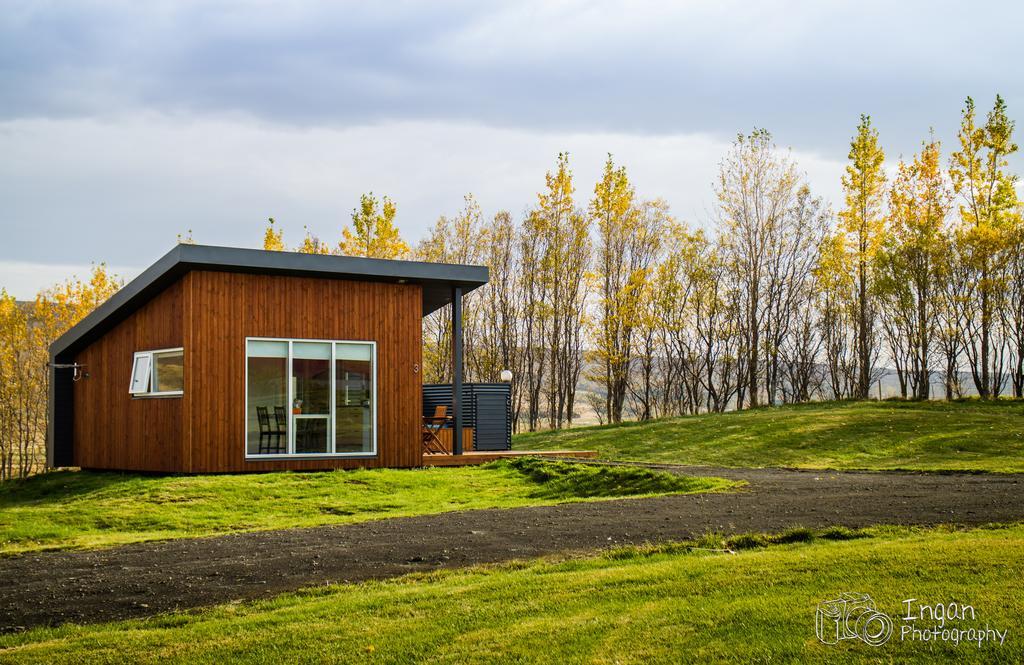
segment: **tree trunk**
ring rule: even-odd
[[[859,369],[857,398],[862,399],[868,399],[870,386],[870,342],[868,335],[867,288],[867,282],[866,267],[864,261],[860,259],[858,267],[858,352],[858,359]]]

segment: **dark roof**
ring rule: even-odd
[[[420,284],[423,288],[423,317],[450,302],[452,288],[461,287],[466,293],[488,282],[488,268],[483,266],[432,263],[329,255],[320,255],[186,244],[179,244],[59,338],[51,345],[50,352],[54,356],[76,352],[98,338],[190,270],[204,270],[292,276],[302,276],[361,281],[376,281]]]

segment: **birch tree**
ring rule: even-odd
[[[745,371],[739,387],[739,408],[746,394],[751,408],[759,406],[764,388],[761,381],[765,362],[765,345],[770,346],[778,341],[766,338],[769,315],[777,300],[787,298],[782,292],[788,266],[797,245],[791,245],[796,230],[791,223],[801,186],[794,163],[786,156],[779,154],[768,131],[757,128],[750,136],[739,135],[721,165],[716,189],[719,202],[718,230],[728,262],[738,287],[741,327],[743,339],[743,363]]]
[[[370,192],[361,196],[359,206],[353,210],[351,217],[351,228],[343,228],[343,237],[338,247],[338,252],[345,255],[387,259],[401,258],[409,254],[410,248],[401,238],[395,223],[397,208],[394,202],[386,196],[380,201]]]
[[[899,365],[901,389],[905,398],[908,388],[916,399],[928,399],[932,365],[932,352],[939,323],[938,316],[941,306],[941,286],[948,259],[946,255],[945,226],[951,203],[951,197],[941,164],[940,144],[933,140],[924,145],[922,151],[909,163],[900,162],[889,196],[889,217],[884,244],[879,254],[879,297],[886,305],[891,332],[889,336],[892,356],[907,365]]]
[[[885,155],[879,144],[877,131],[872,127],[870,116],[862,115],[849,152],[849,162],[842,180],[846,208],[840,213],[841,227],[848,240],[849,257],[855,276],[856,297],[853,308],[856,328],[857,379],[855,396],[861,399],[868,397],[874,371],[876,308],[872,298],[873,267],[883,239],[885,183],[884,164]]]
[[[596,228],[598,241],[596,249],[594,278],[597,294],[597,315],[593,324],[594,356],[601,367],[606,394],[605,411],[611,423],[621,422],[634,354],[635,334],[645,312],[644,299],[651,297],[652,290],[647,287],[657,252],[667,207],[663,202],[639,204],[624,167],[616,168],[609,154],[600,182],[596,184],[588,212],[591,224]]]
[[[25,476],[42,470],[45,462],[46,407],[51,369],[47,368],[50,344],[119,289],[122,282],[101,264],[94,267],[88,280],[70,279],[60,285],[40,291],[32,303],[18,303],[6,291],[0,290],[0,479]]]
[[[1008,284],[1007,268],[1010,263],[1015,229],[1020,225],[1020,206],[1016,191],[1017,177],[1008,171],[1008,157],[1018,150],[1012,139],[1014,123],[1008,118],[1005,101],[998,96],[983,126],[977,126],[975,103],[969,96],[963,109],[959,134],[960,149],[951,157],[950,176],[960,203],[955,238],[971,289],[964,302],[967,308],[964,319],[963,344],[974,383],[980,397],[986,399],[998,397],[1005,382],[1006,340],[1000,336],[1001,311],[1007,304],[1005,297]]]
[[[573,197],[575,190],[567,152],[558,155],[556,171],[546,173],[544,190],[538,194],[536,204],[528,213],[523,225],[522,246],[524,284],[528,301],[525,309],[526,367],[528,385],[527,404],[529,426],[533,430],[539,422],[542,392],[549,427],[553,429],[571,424],[574,416],[576,386],[583,368],[585,331],[587,323],[588,270],[592,249],[588,216],[576,207]]]

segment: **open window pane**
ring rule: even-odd
[[[135,397],[172,397],[181,395],[184,390],[184,353],[182,349],[139,351],[134,354],[129,392]]]
[[[286,453],[288,440],[287,387],[287,342],[254,342],[250,341],[248,345],[247,372],[247,453],[251,455]]]
[[[136,354],[134,358],[130,390],[131,394],[144,394],[150,392],[150,387],[151,355],[147,353]]]
[[[184,390],[184,372],[183,351],[179,350],[169,352],[153,353],[153,392],[180,392]]]

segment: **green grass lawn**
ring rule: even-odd
[[[1004,401],[993,403],[967,401],[950,403],[885,401],[822,403],[658,420],[650,422],[520,434],[514,438],[514,449],[591,449],[608,459],[737,467],[787,466],[812,468],[867,469],[962,470],[1000,472],[1024,472],[1024,401]]]
[[[734,487],[736,483],[714,478],[689,478],[637,468],[604,468],[536,459],[517,459],[475,467],[253,474],[245,475],[157,476],[133,474],[61,471],[0,484],[0,554],[49,549],[88,548],[152,540],[333,524],[470,509],[515,507],[628,496],[717,491]]]
[[[675,546],[624,549],[589,558],[537,561],[405,577],[383,582],[333,586],[284,595],[262,602],[224,605],[204,611],[84,627],[68,626],[0,637],[0,659],[12,662],[77,663],[86,653],[91,661],[219,663],[226,662],[557,662],[561,663],[722,662],[931,662],[948,658],[966,662],[1019,662],[1024,620],[1024,526],[963,531],[879,528],[857,533],[838,530],[817,535],[798,530],[764,548],[765,538],[706,539],[697,546],[735,549],[735,555]],[[894,617],[894,633],[886,644],[875,647],[853,639],[826,646],[815,635],[816,605],[844,592],[870,593],[878,609]],[[973,620],[947,620],[945,627],[966,630],[985,626],[1009,632],[1004,645],[901,641],[905,598],[929,605],[968,604],[974,608]]]

